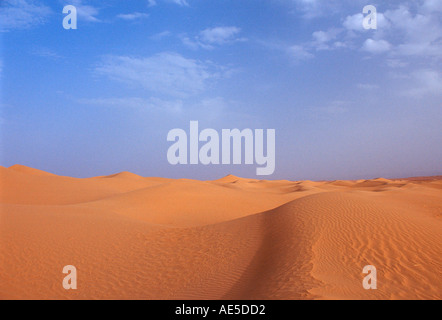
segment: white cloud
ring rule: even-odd
[[[408,88],[404,93],[405,95],[417,97],[419,98],[425,95],[442,95],[442,74],[437,71],[426,69],[421,69],[416,71],[411,74],[412,87]]]
[[[302,44],[288,45],[277,42],[267,41],[260,41],[259,43],[269,49],[277,51],[283,54],[290,59],[288,60],[295,65],[297,65],[301,62],[311,59],[315,57],[313,52],[317,45],[311,42]]]
[[[431,13],[438,12],[442,12],[442,1],[438,0],[425,0],[421,8],[421,11],[425,13]]]
[[[387,61],[387,65],[392,68],[401,68],[406,67],[410,64],[407,62],[403,61],[399,59],[388,59]]]
[[[145,13],[135,12],[134,13],[124,14],[119,14],[118,13],[117,18],[125,20],[134,20],[141,19],[149,17],[149,15]]]
[[[7,0],[0,5],[0,32],[4,32],[16,29],[27,29],[44,23],[52,12],[50,8],[44,5],[39,5],[32,1],[24,0]]]
[[[166,31],[161,32],[153,35],[150,37],[150,39],[155,40],[160,40],[171,35],[171,32],[166,30]]]
[[[393,68],[403,68],[409,65],[405,60],[410,58],[421,59],[424,63],[439,67],[438,62],[442,56],[442,22],[440,12],[442,12],[442,0],[422,0],[413,4],[406,2],[402,5],[398,5],[396,1],[384,12],[377,12],[377,30],[366,30],[363,26],[364,16],[361,11],[365,2],[357,0],[352,2],[345,0],[340,2],[332,0],[325,6],[336,9],[343,9],[345,4],[357,8],[360,2],[361,6],[355,14],[346,16],[342,21],[342,27],[334,27],[313,32],[311,40],[291,47],[288,50],[296,62],[312,58],[315,51],[322,50],[349,50],[364,51],[369,54],[385,54],[385,64]],[[320,13],[319,3],[326,5],[325,1],[317,0],[292,0],[292,2],[308,11]],[[286,46],[281,50],[287,50]]]
[[[237,35],[241,32],[240,28],[232,26],[222,27],[208,28],[200,32],[198,36],[192,39],[185,35],[182,35],[181,39],[184,44],[193,49],[201,48],[206,49],[213,49],[215,45],[221,45],[230,44],[239,41],[245,41],[246,39],[242,38],[238,38]]]
[[[384,40],[379,40],[367,39],[364,43],[362,48],[363,50],[371,53],[378,54],[386,52],[390,50],[391,49],[391,45],[388,41]]]
[[[364,17],[362,13],[358,13],[350,16],[347,16],[343,23],[343,25],[346,29],[356,31],[364,31],[363,22]]]
[[[363,26],[364,15],[361,13],[356,13],[358,14],[351,15],[346,17],[343,23],[343,25],[348,31],[366,32],[370,30],[366,30]],[[379,12],[377,12],[377,31],[381,31],[385,29],[389,28],[390,24],[383,13]]]
[[[349,46],[349,44],[345,42],[339,41],[337,41],[333,43],[333,47],[337,49],[348,48]]]
[[[96,17],[99,13],[99,11],[97,8],[90,5],[85,5],[82,0],[69,0],[64,2],[66,2],[66,4],[74,5],[75,6],[77,10],[78,18],[89,22],[100,22],[100,20]]]
[[[105,58],[95,70],[98,74],[105,75],[111,79],[142,87],[156,93],[174,96],[184,97],[194,95],[201,92],[205,89],[208,80],[218,77],[219,73],[213,70],[213,65],[192,59],[188,59],[176,53],[171,53],[166,52],[143,58],[136,58],[125,56],[109,56]]]
[[[442,10],[442,1],[436,0],[427,0],[418,2],[414,7],[408,4],[400,5],[396,8],[387,10],[383,13],[377,12],[377,30],[365,30],[362,25],[363,17],[362,13],[347,16],[343,23],[344,26],[348,32],[341,41],[348,44],[357,42],[358,38],[365,37],[368,33],[371,39],[367,39],[363,44],[363,50],[373,53],[377,53],[389,51],[391,56],[414,56],[418,57],[439,56],[442,54],[442,21],[439,14]]]
[[[409,7],[401,6],[394,10],[389,10],[385,12],[385,16],[392,24],[392,28],[391,32],[393,36],[403,39],[396,47],[396,53],[400,55],[439,56],[442,54],[442,40],[441,36],[442,32],[442,22],[438,13],[434,11],[429,13],[423,14],[418,13],[414,14],[411,13]],[[428,5],[429,2],[425,2],[423,6]],[[423,10],[424,6],[419,8]]]
[[[318,31],[313,33],[313,37],[315,40],[316,41],[320,43],[325,43],[333,39],[336,36],[334,36],[327,32],[322,31]]]
[[[301,12],[303,15],[303,17],[309,19],[333,15],[341,13],[348,8],[360,8],[362,12],[363,6],[367,4],[367,0],[280,0],[287,3],[294,4],[296,8],[296,12]]]
[[[241,31],[240,28],[234,27],[217,27],[215,28],[207,29],[203,30],[200,34],[200,38],[203,42],[211,44],[216,44],[220,45],[231,42],[235,40],[235,36]]]
[[[188,2],[185,0],[168,0],[168,1],[176,4],[182,6],[189,6]]]
[[[317,31],[312,34],[314,40],[313,40],[312,44],[316,49],[317,50],[327,50],[337,46],[334,44],[331,48],[331,42],[337,38],[337,36],[342,32],[340,31],[342,30],[333,28],[326,31]]]
[[[308,52],[306,48],[300,45],[292,45],[288,50],[289,55],[291,58],[293,62],[298,63],[298,62],[310,59],[314,57],[314,55],[309,52]]]
[[[297,9],[303,12],[304,17],[309,18],[313,18],[322,15],[324,8],[324,4],[323,2],[322,7],[319,0],[293,0],[296,5]]]
[[[387,10],[383,13],[377,12],[377,30],[366,30],[362,27],[363,15],[359,13],[347,17],[342,25],[350,32],[355,32],[360,36],[365,36],[369,31],[372,38],[365,41],[363,45],[363,49],[369,52],[376,53],[383,52],[390,50],[392,55],[415,56],[425,57],[426,56],[440,56],[442,53],[442,22],[440,19],[441,1],[427,0],[419,3],[412,14],[412,8],[405,5],[401,5],[394,9]]]
[[[188,2],[185,0],[163,0],[166,2],[172,3],[176,4],[180,6],[189,6]],[[157,5],[157,1],[155,0],[147,0],[147,3],[148,7],[152,7]]]
[[[181,40],[184,45],[194,50],[196,50],[200,48],[208,50],[210,50],[214,49],[214,46],[198,41],[198,39],[192,39],[190,38],[186,35],[181,35]]]

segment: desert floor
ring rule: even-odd
[[[59,176],[23,166],[16,165],[8,168],[0,167],[0,299],[442,299],[442,177],[388,180],[384,179],[316,182],[308,181],[261,181],[230,176],[214,181],[178,180],[159,178],[145,178],[125,172],[109,176],[81,179]],[[65,275],[61,272],[66,265],[76,266],[78,274],[78,290],[65,290],[61,284]],[[361,271],[366,264],[377,267],[377,290],[365,290],[361,284],[365,275]]]

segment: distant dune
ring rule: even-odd
[[[382,178],[356,181],[265,181],[229,176],[213,181],[201,181],[184,179],[146,178],[127,172],[101,177],[82,179],[59,176],[23,166],[16,165],[8,168],[0,167],[0,299],[442,299],[442,176],[387,180]],[[73,264],[78,270],[78,290],[64,290],[62,268]],[[367,265],[376,266],[378,274],[378,290],[364,290],[362,268]]]

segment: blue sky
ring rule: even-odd
[[[188,129],[190,120],[199,120],[200,128],[229,129],[276,129],[276,171],[269,179],[351,179],[442,174],[442,0],[407,1],[235,0],[149,0],[104,1],[82,0],[56,1],[2,0],[0,11],[1,54],[0,59],[1,103],[0,123],[1,127],[0,165],[9,166],[18,163],[63,175],[82,177],[129,171],[142,175],[181,178],[215,179],[230,173],[255,178],[255,165],[170,166],[166,156],[170,143],[166,139],[169,130],[176,128]],[[63,5],[76,5],[79,17],[77,30],[66,30],[62,27]],[[365,30],[362,26],[362,10],[365,5],[375,5],[378,12],[378,30]]]

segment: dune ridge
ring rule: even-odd
[[[351,181],[278,181],[247,179],[230,175],[212,182],[184,179],[146,178],[127,172],[107,176],[81,179],[59,176],[35,169],[17,165],[7,168],[0,166],[0,299],[442,299],[442,180],[440,176],[400,179],[374,179]],[[66,291],[62,286],[62,267],[73,264],[78,269],[78,289]],[[378,290],[364,290],[362,285],[364,265],[375,265],[378,271]]]

